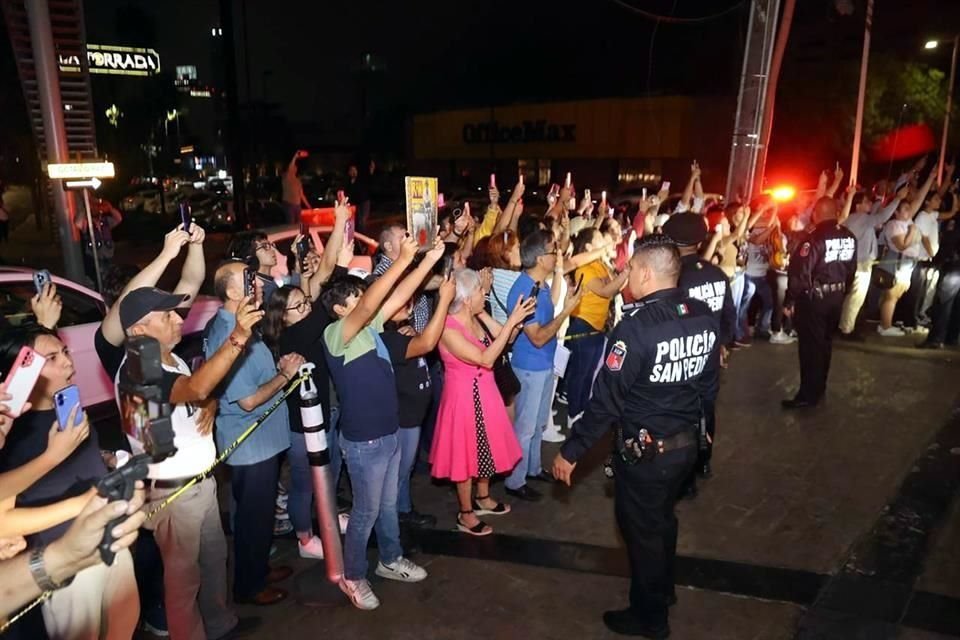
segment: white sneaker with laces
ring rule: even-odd
[[[363,610],[373,610],[380,606],[380,601],[374,593],[368,580],[364,579],[355,581],[343,578],[339,581],[338,585],[342,592],[346,594],[356,608]]]
[[[324,559],[324,555],[322,542],[318,536],[315,535],[305,544],[298,541],[298,548],[300,557],[310,559],[316,559],[320,560]]]
[[[772,334],[769,340],[770,343],[780,345],[785,345],[795,343],[798,339],[790,336],[781,330],[781,331]]]
[[[389,565],[385,565],[382,561],[378,563],[375,574],[381,577],[402,582],[412,583],[419,582],[425,579],[428,575],[425,569],[402,556],[393,563]]]
[[[561,433],[559,425],[554,424],[550,424],[543,430],[542,437],[542,441],[552,443],[561,443],[566,440],[565,436]]]
[[[878,326],[877,331],[879,336],[886,337],[901,337],[907,335],[904,331],[898,327],[892,326],[886,329]]]

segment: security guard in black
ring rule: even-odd
[[[707,239],[708,233],[704,216],[690,212],[673,214],[663,226],[663,233],[668,236],[678,245],[682,266],[678,283],[678,287],[690,297],[705,302],[720,322],[721,344],[725,345],[732,341],[735,313],[728,277],[719,267],[701,258],[698,252]]]
[[[590,405],[554,461],[554,476],[568,484],[573,467],[606,432],[613,429],[621,455],[614,455],[616,521],[627,546],[631,569],[629,609],[605,613],[604,624],[614,632],[665,637],[669,605],[674,601],[674,566],[678,525],[673,509],[681,486],[697,459],[697,430],[703,401],[713,401],[718,391],[716,369],[719,365],[719,322],[705,303],[691,299],[675,286],[680,269],[679,254],[665,235],[642,238],[631,261],[630,291],[640,298],[614,330],[594,388]],[[642,429],[650,435],[649,454],[639,461],[622,455],[624,442],[639,439]]]
[[[791,256],[788,272],[788,285],[784,306],[795,314],[794,325],[797,331],[801,382],[796,397],[782,402],[784,409],[794,409],[816,406],[824,395],[832,354],[832,337],[838,327],[842,306],[846,293],[852,286],[856,270],[856,238],[848,229],[837,222],[837,204],[832,198],[824,197],[817,202],[814,209],[815,228],[798,244]]]
[[[699,252],[708,235],[705,217],[690,211],[673,215],[663,226],[663,233],[671,238],[678,246],[682,265],[678,283],[680,290],[690,297],[706,303],[720,323],[720,344],[722,349],[734,339],[733,331],[736,318],[728,276],[719,267],[701,259]],[[700,451],[695,471],[706,478],[711,473],[710,464],[716,429],[715,403],[705,401],[703,409],[710,445]],[[683,492],[691,497],[696,495],[696,476],[692,473]],[[715,374],[719,376],[719,367]]]

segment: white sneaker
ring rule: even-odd
[[[770,343],[780,345],[784,345],[791,344],[797,342],[797,338],[788,335],[781,330],[781,331],[772,334],[769,340]]]
[[[386,565],[379,561],[375,573],[375,574],[381,577],[402,582],[412,583],[419,582],[425,579],[428,575],[425,569],[402,556],[390,565]]]
[[[558,425],[553,424],[548,426],[543,430],[542,439],[544,442],[555,443],[563,443],[566,439],[560,430]]]
[[[350,513],[340,513],[338,516],[339,527],[341,535],[346,533],[346,532],[350,517]]]
[[[346,594],[356,608],[363,610],[373,610],[380,606],[380,601],[374,593],[368,580],[364,579],[355,581],[342,578],[338,584],[342,592]]]
[[[299,556],[303,558],[322,560],[324,556],[323,548],[321,540],[315,535],[305,544],[298,541]]]
[[[884,329],[878,325],[877,332],[881,337],[901,337],[907,334],[901,329],[897,327],[892,326],[886,329]]]

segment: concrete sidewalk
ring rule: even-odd
[[[804,413],[781,413],[779,400],[790,395],[798,382],[796,348],[760,344],[736,354],[723,380],[713,478],[701,484],[700,497],[677,506],[681,524],[678,602],[671,615],[672,637],[688,639],[794,638],[801,618],[880,517],[934,434],[948,421],[957,398],[957,369],[952,357],[913,350],[908,358],[885,343],[836,349],[828,399],[822,408]],[[551,638],[555,637],[610,638],[599,617],[604,610],[625,605],[628,582],[623,548],[614,525],[608,482],[597,467],[606,450],[602,446],[578,469],[573,490],[549,485],[545,500],[537,504],[514,503],[511,515],[490,520],[498,535],[480,540],[452,533],[456,504],[452,488],[416,475],[413,485],[417,509],[439,516],[438,530],[412,539],[410,551],[432,574],[419,586],[376,581],[373,586],[384,604],[372,614],[355,610],[343,601],[332,609],[312,610],[290,601],[271,609],[244,608],[243,615],[263,615],[267,627],[252,638],[306,638],[331,634],[361,638]],[[960,602],[960,578],[955,557],[960,531],[960,507],[955,506],[929,545],[916,598],[919,607],[904,619],[914,627],[890,625],[878,635],[867,631],[808,637],[937,639],[950,637],[934,629],[960,629],[943,609]],[[278,540],[277,563],[293,564],[299,571],[321,571],[322,565],[298,558],[292,540]],[[936,620],[918,616],[924,607],[940,607]],[[549,465],[557,445],[544,445],[544,462]],[[492,494],[503,497],[502,485],[496,484]],[[960,448],[952,459],[960,466]]]

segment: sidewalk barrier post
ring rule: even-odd
[[[333,480],[330,468],[330,455],[327,436],[327,427],[324,423],[322,409],[316,385],[312,377],[312,372],[315,367],[314,363],[305,363],[300,369],[300,375],[306,377],[299,390],[301,416],[308,457],[312,470],[316,509],[324,555],[327,579],[336,586],[343,576],[343,556]]]

